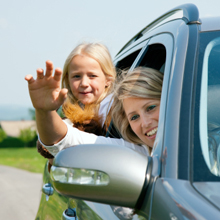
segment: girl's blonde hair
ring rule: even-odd
[[[109,51],[107,47],[104,45],[100,43],[82,43],[78,45],[78,46],[74,48],[67,58],[64,65],[61,83],[62,88],[67,88],[68,90],[68,98],[72,104],[74,104],[78,102],[78,101],[71,91],[68,80],[68,68],[70,63],[75,56],[80,55],[85,55],[92,58],[98,62],[104,74],[105,74],[106,80],[110,82],[108,87],[106,87],[105,91],[98,100],[97,103],[98,105],[112,90],[112,82],[115,80],[116,74],[115,68]]]
[[[121,78],[120,76],[119,82],[115,82],[114,95],[114,100],[112,110],[112,119],[114,124],[124,139],[130,142],[137,144],[144,144],[133,131],[131,128],[123,107],[123,100],[127,98],[134,98],[134,97],[138,98],[159,99],[161,98],[162,85],[163,79],[163,74],[155,69],[143,67],[138,67],[130,72],[126,73],[122,73]]]

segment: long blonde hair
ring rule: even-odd
[[[134,97],[138,98],[161,99],[161,94],[163,78],[163,74],[155,69],[143,67],[138,67],[130,72],[126,73],[122,73],[121,77],[119,78],[119,82],[115,82],[114,95],[114,100],[112,108],[112,119],[114,124],[124,139],[130,142],[137,144],[146,144],[135,134],[131,128],[123,107],[123,99]]]
[[[107,80],[107,81],[111,82],[108,87],[107,86],[104,92],[98,100],[97,103],[98,105],[112,90],[112,82],[115,80],[116,74],[115,68],[109,51],[107,47],[104,45],[100,43],[81,43],[71,51],[65,62],[63,69],[63,71],[61,83],[62,88],[67,88],[68,90],[68,98],[72,104],[74,104],[78,102],[77,98],[72,94],[68,80],[68,69],[69,65],[73,58],[77,55],[85,55],[90,57],[97,61],[101,67],[101,68],[104,73]]]

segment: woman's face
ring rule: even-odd
[[[160,100],[155,99],[135,98],[128,98],[123,101],[123,106],[130,125],[135,134],[149,147],[153,147],[154,142],[156,137],[158,126],[159,114],[160,104]]]
[[[105,87],[109,85],[109,83],[106,78],[104,73],[103,72],[99,63],[94,59],[88,56],[84,55],[78,55],[74,57],[69,65],[68,70],[68,79],[69,85],[71,89],[72,94],[80,101],[84,104],[88,104],[96,102],[104,91],[105,91]]]

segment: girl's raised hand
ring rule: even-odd
[[[37,68],[37,77],[35,80],[32,75],[27,75],[26,74],[25,79],[28,83],[29,92],[32,103],[35,109],[37,109],[47,111],[52,111],[58,109],[63,103],[67,96],[68,89],[61,89],[60,84],[61,80],[62,70],[59,68],[55,69],[54,74],[53,76],[53,63],[50,61],[46,61],[46,70],[45,75],[43,69],[39,68],[38,70]]]

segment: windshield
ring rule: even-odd
[[[196,171],[196,180],[204,180],[209,181],[215,180],[215,177],[220,176],[220,32],[207,32],[200,34],[200,46],[199,50],[198,71],[197,82],[201,82],[200,95],[198,103],[199,115],[198,120],[199,138],[195,144],[194,159],[194,165],[197,170],[194,171],[194,175]],[[198,140],[200,143],[200,152],[198,148],[198,145]],[[206,175],[199,174],[201,173]]]

